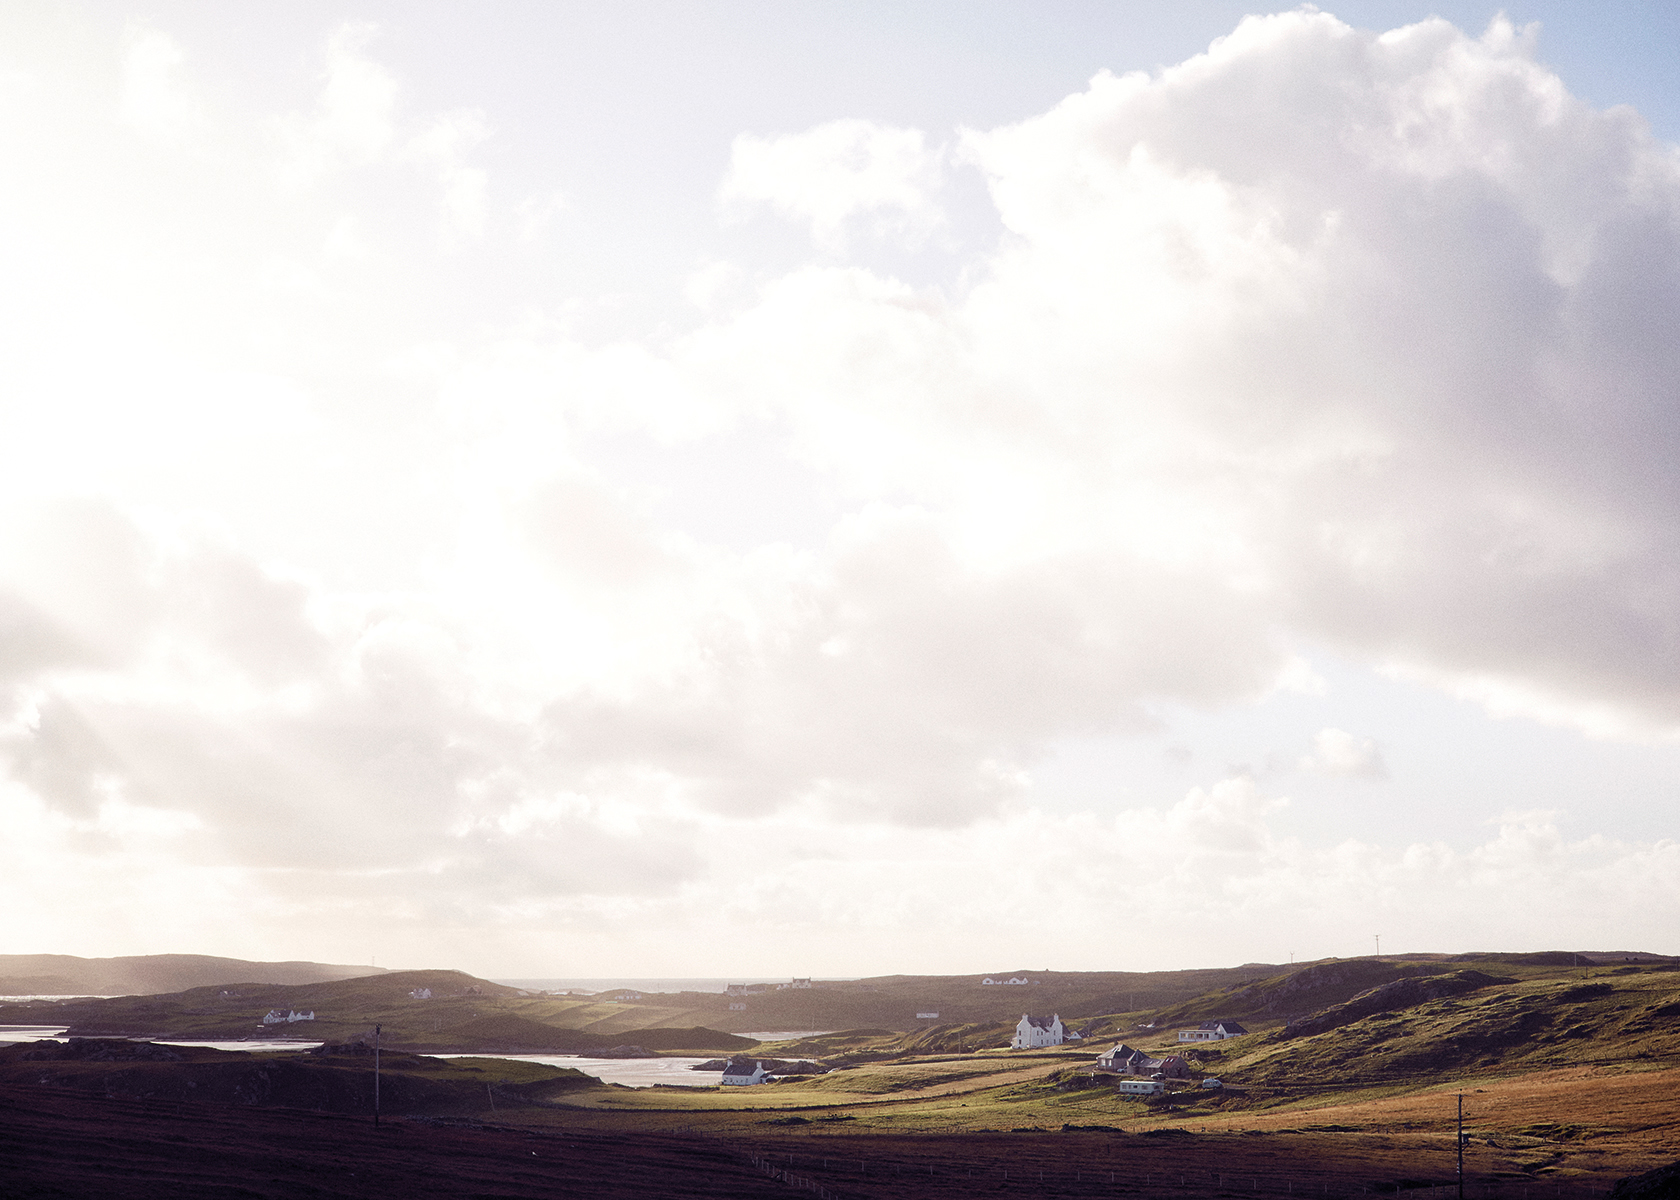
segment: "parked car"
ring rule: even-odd
[[[1220,1079],[1211,1077],[1203,1080],[1200,1085],[1203,1089],[1214,1090],[1218,1090],[1223,1089],[1224,1085]]]

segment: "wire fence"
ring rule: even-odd
[[[768,1176],[827,1200],[864,1200],[883,1196],[964,1197],[994,1193],[1019,1196],[1292,1197],[1344,1200],[1351,1197],[1402,1196],[1415,1200],[1455,1200],[1460,1195],[1456,1180],[1333,1181],[1283,1175],[1198,1170],[1139,1172],[1072,1165],[1063,1168],[871,1159],[803,1159],[798,1156],[754,1151],[747,1156],[754,1167]],[[1603,1200],[1605,1186],[1567,1181],[1494,1179],[1465,1182],[1462,1195],[1469,1200]]]

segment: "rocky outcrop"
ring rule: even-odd
[[[620,1059],[643,1059],[660,1057],[659,1055],[640,1046],[626,1044],[595,1051],[594,1056],[599,1058]]]
[[[120,1062],[180,1062],[183,1056],[173,1048],[148,1042],[138,1042],[125,1039],[71,1038],[66,1042],[43,1040],[31,1044],[16,1056],[21,1061]]]

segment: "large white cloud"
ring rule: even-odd
[[[1437,20],[1378,36],[1307,11],[1247,22],[1200,57],[1154,75],[1102,76],[1043,115],[930,150],[925,134],[854,121],[736,145],[723,193],[811,224],[824,259],[707,299],[698,327],[588,342],[563,306],[487,320],[542,199],[497,189],[491,116],[413,109],[366,27],[333,34],[308,103],[223,113],[192,82],[192,49],[158,31],[122,32],[76,68],[3,79],[53,116],[56,143],[13,110],[0,120],[0,148],[26,186],[0,200],[3,444],[0,448],[0,753],[17,905],[51,862],[181,936],[211,936],[205,914],[169,918],[193,879],[288,955],[323,913],[373,912],[419,947],[426,928],[516,941],[536,921],[582,932],[723,912],[706,930],[775,926],[791,948],[828,922],[854,942],[916,910],[981,936],[1050,896],[1104,914],[1198,910],[1256,931],[1292,906],[1371,904],[1423,885],[1457,896],[1577,893],[1617,877],[1659,878],[1672,847],[1560,841],[1544,822],[1517,823],[1480,848],[1297,845],[1270,830],[1274,799],[1239,778],[1160,809],[1046,817],[1032,771],[1058,739],[1145,729],[1161,704],[1250,704],[1289,676],[1300,637],[1511,710],[1622,736],[1679,728],[1673,318],[1680,306],[1680,161],[1629,112],[1580,104],[1503,22],[1474,39]],[[944,180],[979,170],[1005,231],[949,288],[918,287],[844,261],[848,244],[934,229]],[[1376,744],[1324,729],[1309,766],[1326,774],[1380,774]],[[762,868],[745,884],[726,866],[746,845]],[[743,470],[720,446],[768,447]],[[83,186],[107,171],[122,194]]]

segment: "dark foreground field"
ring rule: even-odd
[[[1439,1137],[1340,1133],[1119,1135],[1097,1131],[931,1136],[807,1136],[730,1138],[398,1119],[376,1128],[365,1118],[282,1110],[109,1098],[53,1088],[13,1087],[0,1094],[0,1196],[13,1200],[39,1197],[194,1200],[198,1198],[390,1197],[579,1198],[820,1195],[839,1200],[888,1198],[1177,1196],[1449,1196],[1453,1165],[1451,1142]],[[1607,1195],[1609,1179],[1545,1182],[1481,1173],[1493,1164],[1481,1162],[1466,1195],[1507,1200],[1580,1200]]]
[[[123,1200],[195,1200],[199,1198],[396,1197],[412,1200],[438,1196],[487,1198],[590,1197],[783,1196],[788,1188],[758,1171],[738,1149],[708,1139],[581,1134],[397,1120],[376,1128],[366,1119],[284,1110],[111,1099],[48,1088],[9,1088],[0,1095],[0,1195],[7,1200],[41,1197]]]

